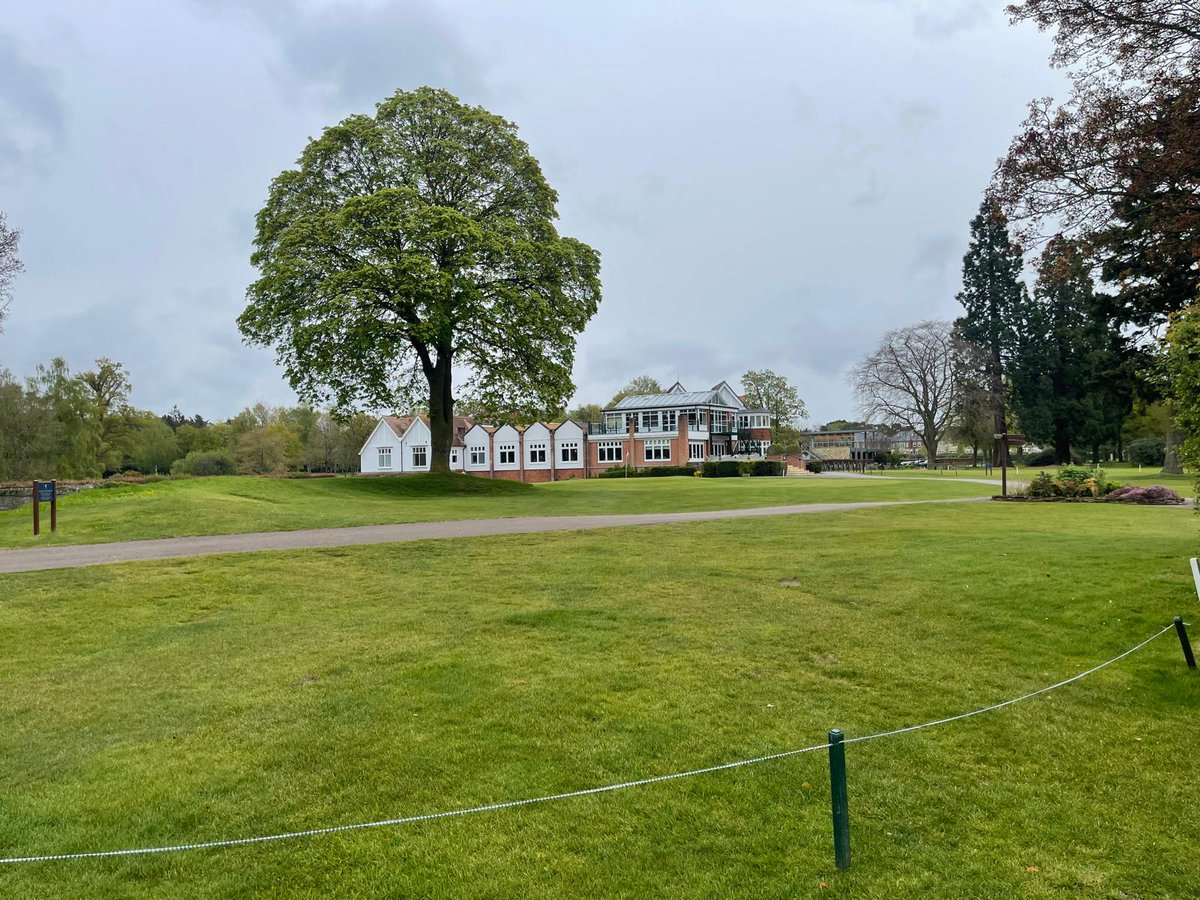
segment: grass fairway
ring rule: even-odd
[[[812,503],[986,496],[988,486],[968,483],[923,483],[805,478],[690,478],[592,479],[533,485],[459,475],[423,476],[371,478],[289,479],[242,477],[195,478],[91,490],[60,500],[60,532],[32,538],[30,508],[0,512],[0,548],[87,543],[164,537],[480,518],[686,511]]]
[[[1182,613],[1200,621],[1185,557],[1196,554],[1196,518],[1174,508],[984,505],[896,508],[780,519],[229,557],[7,576],[0,581],[0,855],[81,851],[245,836],[426,812],[583,788],[816,744],[836,725],[855,736],[977,708],[1044,686],[1118,654]],[[611,794],[429,823],[216,851],[0,867],[0,897],[418,896],[423,897],[1193,897],[1200,894],[1200,792],[1194,774],[1200,675],[1187,670],[1171,633],[1132,657],[1059,691],[968,721],[848,747],[854,869],[838,874],[832,864],[826,760],[818,753]]]
[[[1170,488],[1185,498],[1196,496],[1197,479],[1194,474],[1176,475],[1164,475],[1159,468],[1139,468],[1126,463],[1101,464],[1101,469],[1107,473],[1109,479],[1119,484],[1150,485],[1162,485]],[[902,477],[919,481],[934,481],[947,480],[952,481],[956,478],[972,478],[989,479],[999,484],[1001,477],[1000,469],[993,469],[990,474],[985,474],[985,470],[964,468],[950,471],[902,468],[871,474],[889,477]],[[1056,466],[1031,468],[1018,466],[1009,469],[1008,476],[1011,481],[1026,483],[1042,471],[1052,475],[1058,470]]]

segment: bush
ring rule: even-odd
[[[1163,465],[1165,458],[1165,444],[1163,440],[1150,437],[1131,441],[1126,448],[1126,458],[1132,464],[1145,466],[1158,467]]]
[[[1108,495],[1108,499],[1117,501],[1130,502],[1163,501],[1178,502],[1182,499],[1176,492],[1162,485],[1155,485],[1151,486],[1127,486],[1116,489]]]
[[[739,475],[746,476],[753,475],[755,460],[738,460],[739,471]]]
[[[806,461],[806,467],[808,471],[814,474],[818,474],[822,472],[823,468],[823,462],[816,460]]]
[[[689,466],[652,466],[640,469],[623,467],[615,467],[599,473],[596,477],[603,478],[652,477],[693,476],[693,469]]]
[[[225,451],[213,450],[211,451],[191,451],[183,458],[175,461],[171,468],[172,475],[191,475],[202,476],[231,475],[235,473],[236,465],[232,457]]]
[[[754,476],[773,476],[777,477],[784,474],[784,463],[780,461],[760,459],[753,462],[751,474]]]
[[[741,461],[735,460],[723,460],[719,461],[710,461],[703,464],[702,470],[704,477],[739,477],[742,473],[742,466]]]
[[[1053,449],[1043,449],[1029,456],[1025,461],[1026,465],[1032,467],[1041,467],[1053,465],[1055,462],[1055,454]]]

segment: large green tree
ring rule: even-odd
[[[1099,444],[1118,441],[1121,424],[1132,403],[1133,385],[1126,359],[1124,338],[1103,314],[1104,300],[1095,290],[1091,266],[1077,243],[1057,237],[1048,243],[1038,263],[1038,276],[1032,296],[1025,299],[1020,308],[1016,344],[1009,367],[1013,399],[1027,436],[1038,443],[1053,445],[1057,463],[1071,463],[1073,444],[1085,443],[1098,455]]]
[[[456,376],[464,375],[478,397],[516,409],[559,406],[574,392],[571,377],[576,338],[600,302],[599,256],[591,247],[555,231],[557,197],[513,123],[429,87],[398,93],[378,105],[375,115],[352,115],[308,144],[295,167],[278,175],[258,216],[253,262],[262,276],[251,285],[239,324],[248,341],[274,347],[293,387],[309,402],[332,402],[341,410],[365,404],[389,408],[404,394],[411,403],[423,384],[432,430],[432,471],[448,471],[453,428]]]
[[[741,377],[741,384],[747,408],[766,410],[770,413],[773,427],[794,427],[799,420],[807,416],[807,410],[796,387],[789,383],[785,377],[777,374],[769,369],[748,371]]]
[[[1167,349],[1165,367],[1173,385],[1173,397],[1172,406],[1176,424],[1185,434],[1180,453],[1183,463],[1194,471],[1200,471],[1200,305],[1194,305],[1173,316],[1166,337]]]
[[[964,339],[986,350],[986,381],[992,404],[994,434],[1008,432],[1005,396],[1004,364],[1014,345],[1017,312],[1023,302],[1026,290],[1020,278],[1023,265],[1022,252],[1010,236],[1007,219],[999,206],[991,197],[986,197],[970,226],[970,243],[963,262],[963,286],[957,297],[966,314],[955,324]],[[998,465],[1007,459],[1008,448],[998,441],[995,446],[993,461]]]
[[[612,408],[627,396],[665,393],[665,390],[657,379],[652,376],[643,374],[635,377],[612,397],[606,408]]]

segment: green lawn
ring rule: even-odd
[[[1165,485],[1185,497],[1194,497],[1196,493],[1196,476],[1192,474],[1178,475],[1164,475],[1159,468],[1140,468],[1122,463],[1101,465],[1111,480],[1123,484],[1152,485]],[[925,481],[937,481],[970,478],[988,479],[999,483],[1001,476],[1000,469],[993,469],[990,474],[985,474],[985,470],[962,468],[950,471],[904,468],[895,470],[873,471],[872,475],[894,476]],[[1008,470],[1008,477],[1015,481],[1027,481],[1041,472],[1056,473],[1057,466],[1029,468],[1018,466]]]
[[[977,708],[1046,685],[1118,654],[1182,613],[1200,621],[1185,557],[1198,553],[1195,516],[1179,509],[993,504],[904,507],[778,519],[228,557],[6,576],[0,586],[0,855],[80,851],[243,836],[426,812],[593,786],[819,743],[833,725],[858,735]],[[826,759],[820,753],[594,797],[409,826],[215,851],[0,867],[0,897],[652,897],[1192,897],[1200,895],[1200,790],[1194,776],[1200,674],[1187,670],[1171,633],[1134,656],[1056,692],[974,719],[848,748],[854,868],[839,874],[832,864]]]
[[[368,478],[290,479],[242,477],[196,478],[91,490],[60,500],[60,532],[32,538],[30,507],[0,513],[0,547],[37,546],[56,543],[88,543],[162,537],[476,518],[705,510],[809,503],[986,496],[987,486],[967,484],[909,484],[895,481],[878,483],[805,477],[704,479],[688,477],[578,480],[542,485],[531,485],[459,475]]]

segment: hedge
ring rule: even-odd
[[[617,467],[600,472],[596,477],[605,478],[648,477],[691,476],[695,473],[693,468],[688,466],[652,466],[639,469],[622,467]]]

